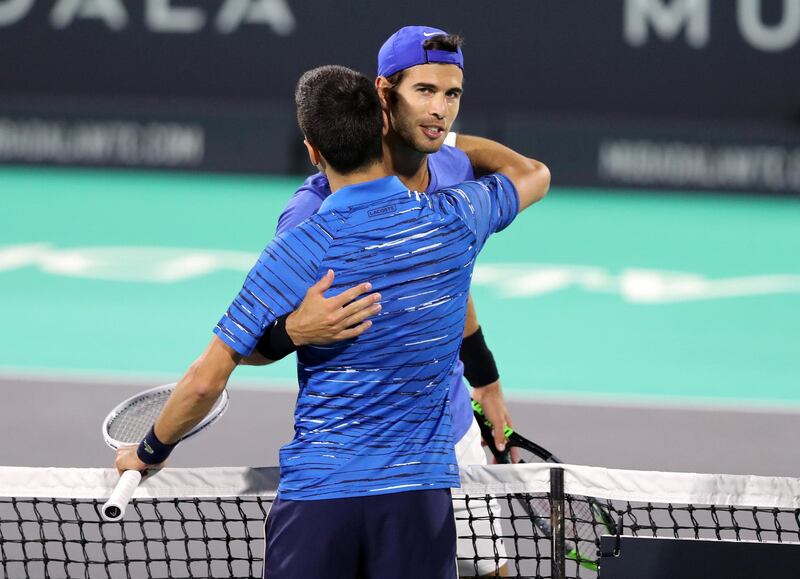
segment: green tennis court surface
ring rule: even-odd
[[[504,386],[510,395],[587,399],[800,407],[800,202],[789,200],[571,190],[555,187],[548,198],[490,241],[480,259],[472,286],[479,317],[498,359]],[[210,331],[238,289],[244,275],[273,232],[279,211],[302,178],[247,177],[0,168],[0,314],[4,322],[0,373],[178,377],[209,341]],[[240,382],[293,385],[295,368],[286,361],[269,368],[236,370]]]

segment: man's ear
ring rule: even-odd
[[[307,150],[310,161],[315,167],[319,168],[322,163],[322,157],[318,149],[306,139],[303,140],[304,144]]]
[[[375,86],[383,110],[388,112],[389,104],[389,93],[392,86],[388,80],[382,76],[376,77]]]
[[[385,137],[388,135],[390,127],[390,120],[388,112],[385,108],[382,112],[383,127],[382,131],[382,135]]]

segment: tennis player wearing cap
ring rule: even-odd
[[[298,350],[299,391],[295,415],[295,438],[280,451],[281,482],[267,521],[265,576],[274,579],[408,579],[443,579],[455,577],[456,535],[449,489],[459,485],[448,396],[461,342],[470,279],[476,256],[489,236],[509,225],[518,212],[545,196],[550,178],[546,167],[490,140],[468,137],[458,140],[474,168],[491,175],[430,194],[412,191],[384,168],[382,143],[383,119],[380,99],[368,78],[343,67],[327,66],[304,73],[295,92],[299,120],[311,161],[325,172],[332,191],[317,213],[269,243],[248,275],[241,290],[215,328],[211,344],[181,379],[153,428],[139,446],[117,450],[117,470],[144,470],[165,460],[177,440],[208,412],[242,357],[250,355],[267,327],[300,303],[306,290],[328,269],[335,269],[340,290],[366,277],[380,295],[382,309],[369,332],[331,346],[305,346]]]
[[[328,268],[337,271],[335,291],[367,278],[380,295],[382,309],[371,330],[356,339],[324,347],[301,347],[298,358],[300,389],[295,415],[295,439],[281,449],[279,494],[268,516],[265,567],[266,577],[410,577],[440,579],[455,576],[456,536],[449,488],[458,485],[448,394],[461,340],[471,271],[476,255],[490,233],[506,227],[520,210],[543,196],[550,182],[545,167],[487,140],[463,138],[471,162],[483,171],[504,170],[508,175],[494,175],[433,194],[415,193],[385,169],[380,143],[375,148],[355,130],[371,115],[363,87],[364,77],[341,67],[324,67],[305,74],[297,88],[298,117],[313,163],[322,169],[332,190],[314,215],[278,236],[267,249],[217,330],[217,336],[244,356],[256,345],[259,331],[301,299],[303,290]],[[381,138],[376,122],[368,132]],[[298,543],[309,547],[298,552]]]
[[[455,134],[449,131],[458,114],[462,91],[464,62],[460,37],[432,27],[410,26],[400,29],[387,39],[379,51],[376,84],[388,122],[388,130],[383,138],[384,164],[410,190],[431,192],[474,178],[473,169],[464,151],[443,143],[455,141]],[[369,328],[370,322],[363,319],[375,313],[373,295],[353,302],[364,290],[364,286],[352,288],[346,294],[323,298],[335,278],[329,273],[309,291],[298,311],[283,317],[270,327],[256,349],[261,356],[253,355],[245,362],[253,364],[279,359],[305,344],[324,345],[336,340],[353,338]],[[473,397],[480,402],[493,424],[510,424],[500,386],[498,372],[492,355],[485,343],[470,296],[460,355],[450,379],[449,401],[457,461],[460,466],[486,463],[486,456],[481,447],[480,431],[473,417],[469,393],[463,382],[465,376],[474,388]],[[501,540],[493,542],[490,537],[500,531],[492,528],[488,511],[490,507],[499,515],[499,505],[471,505],[469,514],[464,500],[454,502],[459,537],[458,546],[459,572],[464,576],[504,574],[505,551]],[[306,180],[289,201],[279,219],[276,234],[282,234],[316,213],[332,192],[325,172],[319,172]],[[499,446],[505,442],[501,427],[495,431]]]

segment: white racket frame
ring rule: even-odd
[[[141,471],[129,470],[122,474],[110,497],[102,507],[101,514],[104,521],[115,522],[123,518],[126,508],[142,479]],[[103,421],[102,428],[103,437],[106,444],[113,449],[133,445],[133,443],[119,441],[111,437],[109,433],[109,425],[120,413],[131,405],[154,394],[164,392],[172,392],[178,383],[171,383],[145,390],[125,400],[112,409]],[[223,416],[228,407],[229,401],[227,390],[223,390],[213,407],[204,418],[179,440],[179,442],[195,435],[214,423]]]

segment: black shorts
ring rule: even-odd
[[[434,489],[341,499],[294,501],[276,499],[267,517],[264,577],[274,579],[452,579],[456,579],[456,535],[450,489]]]

